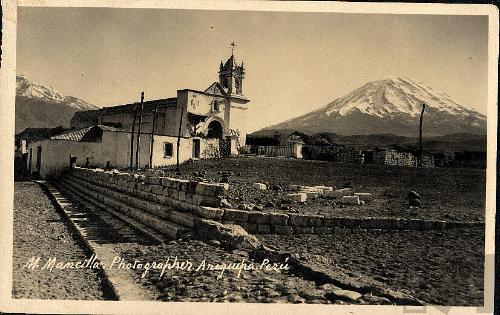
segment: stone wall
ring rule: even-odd
[[[263,155],[273,157],[285,157],[302,158],[302,144],[298,143],[290,144],[279,146],[270,146],[250,145],[246,145],[242,148],[242,152],[252,154]]]
[[[64,179],[68,184],[77,187],[84,187],[87,191],[106,204],[119,209],[153,228],[158,229],[169,235],[175,236],[182,232],[182,228],[195,229],[201,219],[212,220],[228,225],[239,225],[252,234],[326,234],[335,233],[342,229],[428,230],[450,228],[482,223],[468,223],[389,218],[365,218],[327,217],[320,215],[307,215],[295,213],[270,213],[223,208],[219,204],[229,188],[228,184],[217,184],[191,181],[174,178],[149,176],[117,172],[108,172],[98,169],[73,168]],[[162,220],[168,220],[174,223],[173,225]]]
[[[417,166],[417,157],[413,153],[409,152],[404,152],[395,150],[387,149],[382,149],[380,150],[375,150],[373,153],[373,162],[376,164],[387,165],[406,166],[413,167]],[[422,159],[422,167],[435,167],[434,159],[434,155],[424,153]]]
[[[302,150],[302,154],[305,159],[319,160],[323,160],[336,162],[355,163],[360,164],[364,162],[363,157],[361,151],[353,147],[346,147],[338,145],[319,146],[313,145],[304,145]]]

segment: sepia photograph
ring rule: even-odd
[[[240,305],[254,305],[258,313],[284,306],[289,312],[416,313],[492,313],[497,121],[498,9],[487,5],[444,5],[438,8],[422,4],[385,6],[353,4],[286,2],[208,2],[203,4],[172,2],[141,6],[116,1],[104,6],[73,3],[15,5],[15,35],[10,42],[3,40],[3,70],[7,67],[9,46],[15,53],[10,84],[2,84],[2,93],[12,86],[11,121],[12,127],[8,153],[13,176],[2,185],[12,188],[13,202],[6,205],[10,239],[5,243],[10,273],[9,298],[11,304],[49,303],[32,312],[71,312],[53,308],[51,301],[65,303],[75,312],[104,313],[97,303],[90,309],[79,308],[81,302],[153,302],[157,310],[183,306],[200,311],[228,303],[219,313],[235,313]],[[139,305],[113,312],[153,313]]]

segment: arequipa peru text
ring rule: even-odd
[[[42,257],[38,257],[32,256],[22,267],[23,269],[40,270],[47,270],[51,272],[55,270],[76,269],[104,269],[109,270],[113,269],[132,270],[143,270],[141,277],[143,278],[151,271],[159,272],[159,277],[162,278],[166,271],[170,270],[194,272],[213,271],[218,271],[217,278],[221,278],[227,272],[234,272],[239,279],[242,271],[246,271],[259,270],[267,272],[274,272],[284,270],[289,270],[288,261],[287,257],[283,263],[271,263],[268,258],[259,263],[243,260],[236,262],[232,262],[214,263],[208,262],[204,259],[198,263],[193,262],[189,260],[181,260],[176,256],[169,256],[163,261],[154,261],[144,262],[137,260],[130,262],[119,256],[114,256],[108,267],[100,262],[97,255],[92,255],[90,258],[79,261],[61,261],[54,257],[49,257],[42,261]]]

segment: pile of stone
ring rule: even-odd
[[[356,192],[351,188],[346,188],[338,189],[334,190],[333,187],[325,186],[312,186],[290,185],[290,190],[295,192],[287,194],[287,197],[294,202],[303,202],[321,197],[326,198],[332,198],[339,199],[340,203],[352,205],[359,205],[369,201],[372,199],[372,194],[363,192]]]

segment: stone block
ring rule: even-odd
[[[358,196],[360,200],[364,201],[367,202],[365,201],[370,201],[372,198],[372,194],[370,193],[354,193],[354,196]]]
[[[272,225],[271,227],[273,233],[283,235],[289,235],[293,234],[294,229],[292,226],[276,225]]]
[[[187,204],[187,209],[189,212],[196,213],[196,212],[198,208],[198,206],[194,204],[190,203]]]
[[[334,296],[335,296],[342,299],[350,301],[354,301],[358,299],[363,295],[359,293],[354,291],[346,290],[336,290],[332,292]]]
[[[290,193],[292,194],[287,194],[287,197],[291,199],[294,202],[305,202],[307,200],[307,196],[306,193]]]
[[[175,189],[177,190],[178,188],[178,183],[180,179],[174,178],[169,178],[169,179],[168,183],[170,188]]]
[[[307,225],[308,226],[320,227],[323,226],[324,222],[324,216],[322,215],[309,215]]]
[[[304,227],[308,225],[309,216],[301,214],[291,213],[288,214],[289,218],[289,224],[295,226],[300,226]]]
[[[224,220],[242,222],[248,222],[249,220],[249,213],[248,211],[232,209],[224,209],[224,213],[223,218]]]
[[[175,180],[174,178],[165,177],[161,177],[161,182],[163,187],[173,188],[174,186],[174,184],[173,184]]]
[[[342,188],[344,189],[339,189],[331,191],[327,191],[325,195],[327,196],[325,197],[336,198],[340,198],[344,196],[350,196],[354,194],[354,190],[351,188]]]
[[[178,193],[178,200],[182,202],[182,201],[186,201],[186,192],[181,190]]]
[[[270,234],[271,232],[271,226],[266,224],[258,224],[257,227],[256,234]]]
[[[248,222],[252,223],[261,224],[265,224],[269,223],[269,215],[268,213],[260,212],[250,212],[248,216]]]
[[[171,188],[167,191],[169,191],[169,197],[172,199],[178,200],[179,198],[179,191],[177,189]]]
[[[129,181],[127,186],[132,189],[136,189],[137,187],[137,183],[133,181]]]
[[[194,194],[193,197],[193,204],[197,205],[202,206],[219,207],[222,199],[220,197],[208,196],[196,194]]]
[[[176,187],[173,187],[180,191],[185,191],[187,190],[187,186],[189,182],[189,180],[179,179],[176,182]]]
[[[269,223],[272,225],[286,225],[288,224],[289,216],[285,214],[275,213],[270,213],[268,214],[269,218]]]
[[[221,220],[223,216],[224,212],[224,210],[219,208],[208,207],[204,206],[200,206],[196,208],[196,215],[208,219],[212,219]]]
[[[151,185],[162,185],[162,182],[160,177],[150,176],[148,176],[144,178],[144,182]]]
[[[349,229],[354,229],[359,228],[359,227],[361,223],[361,219],[351,218],[343,218],[342,223],[342,228]]]
[[[150,192],[155,193],[153,194],[157,194],[159,195],[163,193],[163,191],[164,187],[160,185],[150,185]]]
[[[226,184],[217,184],[205,183],[201,182],[197,184],[196,189],[196,193],[201,195],[216,196],[224,196],[229,188],[229,184],[225,183]]]
[[[325,227],[329,227],[333,228],[338,227],[342,227],[344,218],[334,217],[328,217],[324,219],[323,224]]]
[[[254,183],[253,182],[252,187],[259,190],[266,190],[267,188],[266,184],[260,183]]]
[[[163,195],[158,195],[157,198],[158,202],[162,204],[167,204],[167,197]]]
[[[316,191],[304,191],[306,192],[302,192],[306,194],[307,198],[307,199],[311,200],[316,199],[319,197],[320,193]]]
[[[189,203],[185,201],[181,201],[180,204],[180,208],[178,208],[179,211],[184,212],[190,212],[189,209],[190,204]]]
[[[334,232],[334,228],[328,227],[317,227],[314,230],[316,235],[317,234],[333,234]]]
[[[330,191],[333,191],[333,187],[329,186],[323,186],[322,189],[323,193],[325,194]]]
[[[138,182],[136,183],[140,183],[144,182],[144,180],[145,176],[143,175],[137,174],[132,175],[134,176],[134,181]]]
[[[355,205],[359,205],[360,203],[359,197],[357,196],[343,196],[340,201],[340,202],[344,204]]]
[[[196,192],[196,188],[198,184],[198,182],[194,181],[188,181],[190,182],[185,185],[186,191],[187,193],[194,194]]]
[[[169,218],[169,220],[175,223],[191,228],[193,228],[193,218],[192,214],[179,212],[177,211],[171,211]]]
[[[242,222],[240,223],[239,223],[248,233],[253,234],[257,233],[257,229],[258,225],[254,223]]]
[[[190,204],[194,204],[193,197],[194,197],[194,193],[190,193],[188,191],[185,195],[185,201]]]
[[[226,225],[214,221],[203,219],[195,219],[194,224],[194,231],[203,239],[207,240],[214,239],[226,243],[232,247],[238,249],[242,249],[253,250],[259,247],[261,244],[255,236],[250,234],[239,225]]]
[[[295,227],[294,230],[294,234],[314,234],[314,227]]]

